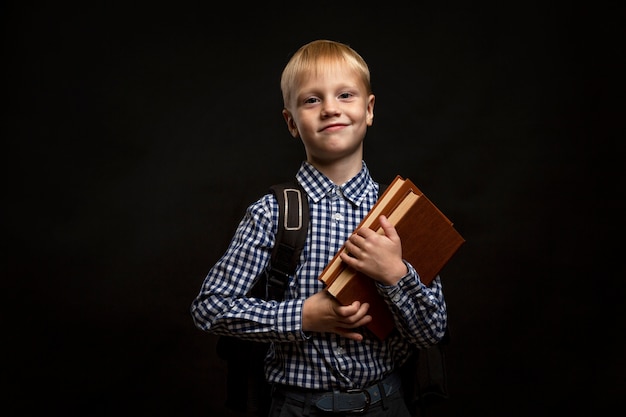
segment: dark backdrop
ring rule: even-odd
[[[8,415],[145,416],[223,416],[224,366],[214,355],[215,337],[195,329],[188,308],[209,268],[222,253],[245,207],[274,183],[292,177],[304,156],[301,144],[290,137],[281,116],[280,73],[290,54],[302,44],[319,37],[349,42],[370,63],[376,96],[375,122],[366,139],[365,157],[374,178],[387,183],[397,174],[410,178],[445,212],[468,241],[442,273],[449,309],[452,343],[448,349],[450,400],[429,413],[442,416],[527,416],[549,411],[596,413],[620,402],[626,394],[623,283],[624,179],[623,6],[583,6],[522,3],[518,6],[465,2],[453,7],[418,1],[410,5],[323,2],[256,6],[179,3],[140,6],[136,3],[38,6],[10,1],[3,6],[5,90],[3,136],[5,162],[3,320]]]

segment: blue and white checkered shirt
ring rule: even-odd
[[[267,301],[245,296],[258,276],[268,268],[277,229],[279,209],[276,199],[269,193],[249,206],[225,253],[208,273],[190,309],[197,328],[219,335],[232,335],[252,340],[273,342],[265,362],[268,381],[305,388],[326,390],[358,388],[368,386],[388,375],[406,360],[412,348],[432,345],[442,339],[446,327],[447,313],[440,278],[436,277],[429,287],[422,284],[412,266],[407,264],[409,273],[393,286],[378,285],[379,291],[391,307],[397,328],[384,341],[380,341],[366,329],[362,329],[365,338],[359,342],[347,339],[333,333],[304,332],[301,327],[302,307],[305,299],[323,289],[323,284],[317,277],[375,203],[378,195],[378,184],[372,179],[364,161],[361,171],[353,178],[341,186],[336,185],[307,162],[303,162],[296,176],[308,195],[311,219],[306,243],[295,276],[290,277],[288,294],[285,302]]]

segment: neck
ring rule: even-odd
[[[315,160],[308,158],[307,161],[327,177],[336,185],[342,185],[359,173],[362,168],[362,156],[336,161],[330,161],[332,162]]]

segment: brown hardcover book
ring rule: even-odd
[[[465,241],[463,237],[455,230],[451,221],[408,179],[397,176],[395,178],[357,228],[366,227],[383,234],[379,219],[380,215],[385,215],[395,227],[402,241],[403,257],[415,268],[424,284],[429,285]],[[372,316],[372,320],[367,327],[382,340],[388,336],[394,326],[393,319],[387,305],[379,294],[373,279],[347,266],[340,258],[340,253],[346,249],[342,248],[333,258],[318,277],[325,284],[325,288],[343,305],[347,305],[356,300],[370,304],[369,312]]]

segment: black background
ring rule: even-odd
[[[626,393],[625,379],[623,234],[624,230],[624,87],[624,8],[619,6],[531,3],[507,4],[416,2],[412,5],[320,2],[261,5],[190,3],[154,4],[89,2],[75,5],[5,2],[3,9],[5,90],[3,136],[5,162],[3,310],[7,415],[154,416],[223,416],[224,366],[214,355],[215,337],[195,329],[188,308],[209,268],[223,252],[245,207],[274,183],[292,177],[304,156],[301,144],[289,135],[281,116],[280,73],[290,54],[311,39],[328,38],[349,43],[369,62],[376,96],[375,121],[366,138],[365,158],[375,179],[387,183],[397,174],[411,178],[448,216],[467,241],[443,272],[453,342],[448,349],[450,401],[428,413],[441,416],[524,416],[556,411],[595,414],[621,403]]]

